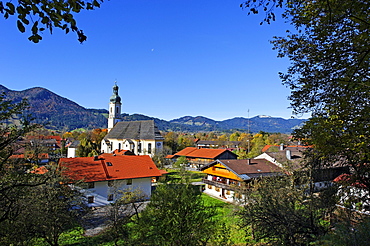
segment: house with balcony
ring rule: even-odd
[[[222,160],[226,160],[237,159],[238,156],[234,153],[229,150],[225,149],[212,149],[204,148],[188,147],[168,157],[172,159],[176,159],[182,156],[185,156],[191,166],[195,168],[200,168],[218,159]]]
[[[242,190],[247,188],[251,181],[265,177],[275,176],[284,174],[282,169],[270,161],[263,159],[245,159],[233,160],[216,160],[204,166],[200,170],[208,176],[202,180],[205,185],[204,193],[216,197],[223,199],[228,202],[237,203],[243,200]]]
[[[142,196],[148,199],[151,197],[152,185],[152,180],[164,174],[156,166],[149,155],[135,156],[137,155],[119,155],[106,153],[98,156],[92,157],[62,158],[58,161],[63,174],[73,180],[84,182],[86,184],[82,191],[86,199],[88,207],[95,207],[104,206],[117,200],[124,191],[140,191]]]

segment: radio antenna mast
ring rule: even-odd
[[[249,112],[249,108],[247,112],[248,112],[248,141],[247,139],[248,145],[248,154],[250,151],[250,141],[249,137],[250,131],[250,121]]]

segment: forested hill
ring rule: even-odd
[[[34,122],[44,125],[46,128],[56,130],[66,131],[81,128],[89,128],[89,129],[105,127],[107,121],[103,114],[104,110],[87,109],[68,99],[60,96],[44,88],[36,87],[20,91],[16,91],[10,90],[0,84],[0,93],[5,93],[5,97],[15,102],[20,102],[23,98],[27,99],[30,106],[28,114],[29,113],[35,118]]]
[[[97,128],[106,128],[108,111],[105,109],[87,109],[68,99],[60,96],[46,89],[38,87],[28,89],[21,91],[14,91],[0,85],[0,93],[5,93],[5,98],[18,102],[24,98],[28,99],[30,106],[29,112],[34,116],[36,123],[40,123],[49,129],[64,131],[68,131],[80,128],[90,129]],[[201,116],[194,117],[190,116],[186,116],[169,121],[164,120],[139,114],[127,115],[129,114],[121,114],[124,121],[139,120],[154,120],[160,131],[180,131],[184,132],[215,131],[240,130],[245,131],[249,130],[254,133],[259,131],[272,132],[291,133],[293,129],[298,127],[305,121],[301,119],[287,119],[262,116],[257,116],[249,119],[240,117],[221,121],[217,121]]]

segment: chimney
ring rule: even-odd
[[[97,155],[94,156],[94,161],[98,161],[99,159]]]
[[[251,165],[251,159],[249,159],[251,158],[247,159],[247,164],[250,165]]]
[[[286,150],[286,158],[289,160],[291,160],[291,151],[290,150]]]
[[[280,151],[283,151],[284,149],[284,144],[282,142],[280,145]]]

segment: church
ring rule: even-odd
[[[113,87],[113,94],[110,98],[109,106],[108,127],[108,133],[102,141],[101,144],[101,153],[112,153],[115,151],[128,150],[137,155],[149,155],[152,157],[163,149],[163,141],[164,139],[161,135],[153,120],[135,121],[122,121],[121,114],[121,99],[117,92],[119,88],[116,83]]]

